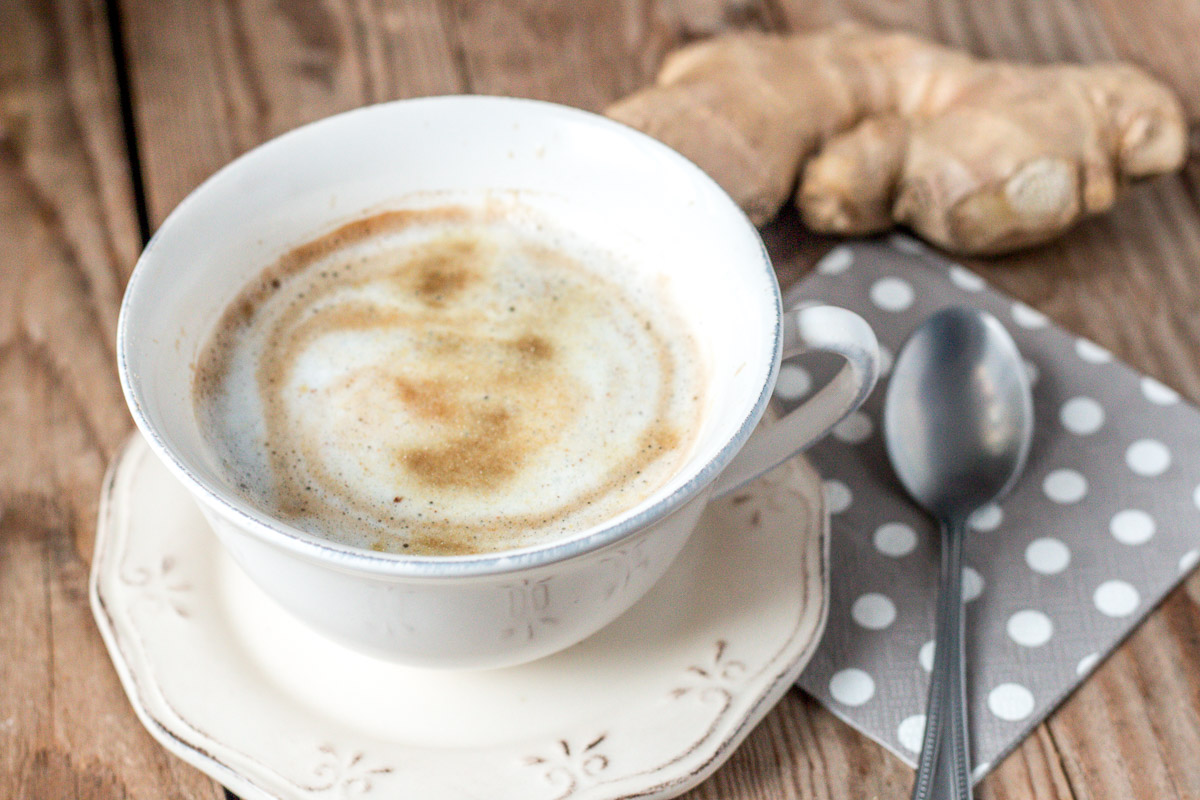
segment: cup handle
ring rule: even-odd
[[[868,324],[855,313],[838,307],[823,305],[801,304],[787,310],[783,316],[783,359],[811,351],[825,351],[841,355],[847,362],[833,379],[799,407],[769,426],[758,426],[732,461],[714,482],[716,496],[723,495],[741,487],[814,443],[863,403],[878,379],[880,360],[877,339]]]

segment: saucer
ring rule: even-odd
[[[428,800],[549,800],[674,797],[709,777],[792,684],[816,648],[827,614],[829,520],[818,475],[803,459],[794,459],[732,497],[712,504],[671,570],[635,607],[605,629],[566,651],[529,664],[495,671],[441,672],[403,667],[355,653],[306,628],[258,590],[222,550],[188,493],[135,435],[112,465],[105,483],[90,588],[91,605],[108,650],[139,719],[163,746],[248,800],[337,798],[357,796],[418,797]]]

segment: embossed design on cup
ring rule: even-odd
[[[558,619],[550,615],[552,578],[548,577],[535,581],[523,579],[518,583],[507,585],[508,605],[510,623],[503,633],[504,638],[518,637],[530,642],[536,637],[540,629],[558,624]]]
[[[610,575],[602,596],[606,601],[619,591],[626,591],[635,580],[649,568],[649,560],[644,541],[638,540],[626,546],[619,547],[612,553],[604,556],[600,563],[607,569]]]

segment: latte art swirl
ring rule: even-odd
[[[698,428],[701,403],[697,345],[656,288],[639,283],[628,268],[595,249],[564,245],[565,238],[511,216],[455,207],[383,214],[348,225],[287,255],[234,300],[197,362],[194,399],[206,436],[248,500],[314,534],[375,550],[428,554],[484,552],[530,545],[585,529],[639,503],[679,470]]]

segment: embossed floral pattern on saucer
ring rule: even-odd
[[[815,648],[826,617],[828,519],[818,478],[806,462],[796,459],[709,510],[669,574],[630,612],[580,645],[532,664],[488,672],[434,672],[398,666],[353,653],[307,629],[263,596],[222,551],[192,500],[136,436],[112,467],[105,488],[91,584],[92,609],[139,719],[164,746],[250,800],[272,798],[418,797],[428,799],[554,800],[676,796],[709,776],[792,683]],[[536,612],[537,586],[516,591],[513,599]],[[637,553],[614,554],[625,570],[636,568]]]

